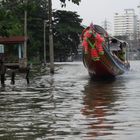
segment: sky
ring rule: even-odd
[[[52,8],[54,9],[61,10],[59,9],[63,10],[76,11],[79,16],[80,14],[80,18],[82,18],[83,19],[82,24],[87,25],[89,25],[92,21],[94,24],[98,24],[101,25],[105,20],[105,19],[109,22],[111,26],[113,25],[113,21],[114,13],[123,13],[124,9],[134,9],[136,14],[139,15],[140,15],[140,9],[137,8],[138,5],[140,5],[140,0],[81,0],[81,3],[78,5],[74,4],[71,2],[67,2],[66,8],[61,8],[61,5],[59,0],[52,0]]]

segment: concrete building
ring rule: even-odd
[[[133,40],[135,35],[138,34],[139,30],[138,18],[136,14],[135,13],[134,9],[126,9],[125,8],[124,13],[118,14],[120,13],[115,13],[114,18],[114,35],[117,36],[121,36],[128,35],[130,40]]]
[[[135,14],[135,10],[133,9],[125,9],[123,13],[115,13],[114,18],[114,36],[118,36],[123,39],[124,39],[129,43],[129,47],[130,53],[129,52],[130,59],[139,59],[140,53],[139,49],[140,43],[140,23],[139,16]]]

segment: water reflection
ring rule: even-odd
[[[41,77],[35,77],[32,82],[31,80],[31,84],[30,86],[26,86],[26,84],[22,83],[22,79],[17,81],[15,86],[9,85],[7,83],[7,85],[0,94],[0,139],[9,140],[32,140],[43,137],[46,137],[47,134],[52,133],[50,129],[50,125],[54,123],[52,117],[53,119],[52,111],[54,110],[55,106],[53,95],[53,77],[49,76],[44,76],[43,78]]]
[[[20,78],[17,78],[16,83],[13,87],[7,79],[5,90],[1,92],[0,90],[0,140],[59,140],[57,139],[64,140],[62,139],[71,140],[119,140],[138,140],[140,136],[139,132],[140,130],[140,87],[139,89],[140,76],[139,72],[140,63],[136,63],[138,71],[133,71],[127,74],[120,76],[116,79],[112,81],[90,81],[87,71],[83,67],[83,63],[74,63],[70,64],[61,64],[57,66],[58,69],[54,76],[48,74],[46,70],[42,69],[39,74],[38,69],[35,76],[31,79],[29,87],[27,86],[26,81]]]
[[[87,121],[88,120],[86,125],[88,130],[88,131],[85,137],[94,137],[109,135],[113,135],[114,123],[116,123],[115,121],[110,118],[110,116],[116,115],[114,114],[117,113],[114,108],[116,107],[114,106],[119,104],[117,103],[116,103],[121,93],[120,91],[115,89],[117,89],[117,84],[121,89],[119,82],[114,79],[111,80],[94,82],[90,80],[86,86],[85,85],[84,94],[85,95],[83,99],[84,101],[84,107],[81,111],[84,116],[86,116]],[[122,84],[121,86],[123,86]]]

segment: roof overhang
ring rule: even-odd
[[[0,44],[6,45],[15,44],[20,44],[25,43],[23,42],[27,39],[28,41],[28,37],[22,36],[13,36],[9,37],[0,37]]]

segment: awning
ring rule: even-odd
[[[28,41],[28,37],[22,36],[12,36],[10,37],[0,37],[0,44],[8,45],[13,44],[19,44],[24,43],[25,39],[27,38]]]

